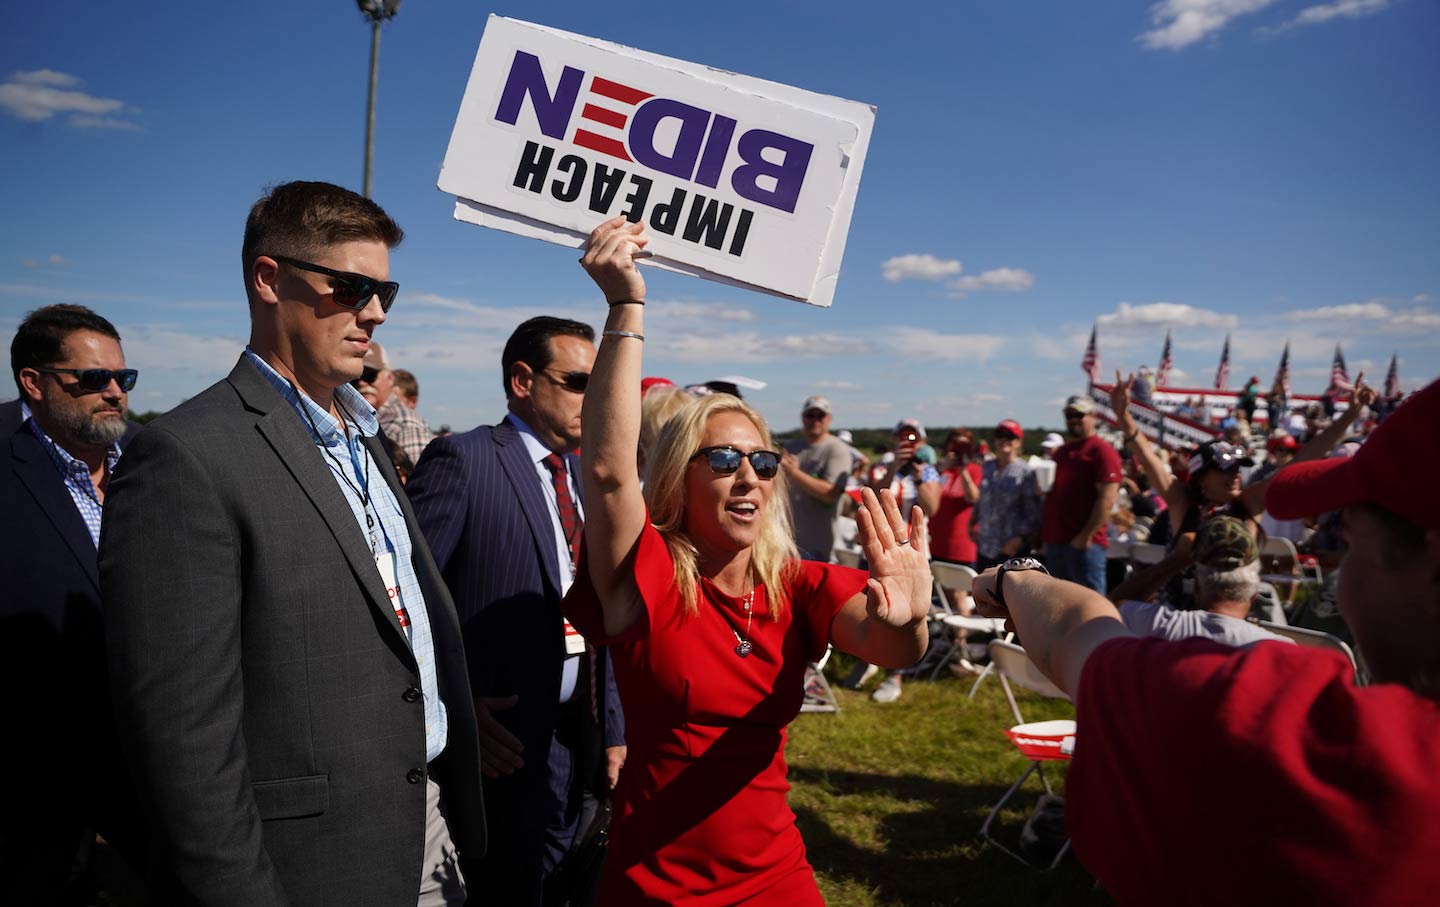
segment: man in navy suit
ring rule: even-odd
[[[576,857],[581,840],[593,825],[597,803],[606,799],[624,758],[623,721],[603,652],[591,650],[562,618],[558,604],[574,578],[583,518],[577,477],[581,403],[595,354],[591,327],[572,320],[542,316],[521,324],[506,344],[501,363],[509,413],[500,424],[437,439],[426,448],[407,487],[418,522],[451,590],[461,621],[484,758],[487,819],[495,833],[470,899],[487,904],[535,907],[585,902],[590,872]]]
[[[13,693],[4,698],[3,724],[11,733],[0,754],[0,903],[57,903],[84,896],[87,880],[71,871],[97,828],[117,849],[138,842],[139,818],[116,742],[106,679],[96,553],[102,508],[111,472],[137,426],[126,420],[127,394],[137,377],[126,366],[118,332],[109,321],[81,305],[53,305],[31,312],[20,325],[11,346],[12,372],[21,398],[0,405],[0,574],[7,590],[0,598],[0,685]],[[143,855],[131,850],[137,867]]]

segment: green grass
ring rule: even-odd
[[[989,809],[1027,765],[1002,732],[1014,722],[998,681],[988,678],[973,701],[965,697],[973,681],[946,676],[934,682],[908,680],[898,702],[878,705],[868,698],[879,677],[860,692],[837,690],[842,711],[834,714],[802,714],[791,727],[787,752],[792,788],[789,798],[829,907],[931,907],[935,905],[1038,904],[1102,904],[1108,902],[1071,855],[1051,874],[1026,868],[977,836]],[[1013,845],[1041,787],[1033,776],[1000,816],[995,834]],[[1016,691],[1026,721],[1073,717],[1073,706]],[[848,671],[849,661],[837,655],[826,672],[833,685]],[[1051,771],[1052,784],[1064,773]]]

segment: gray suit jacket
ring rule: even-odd
[[[155,827],[154,869],[176,885],[162,900],[221,905],[304,904],[413,905],[418,892],[424,837],[426,752],[418,668],[351,510],[300,417],[243,357],[227,378],[153,423],[127,450],[109,488],[99,557],[109,666],[123,744]],[[372,438],[366,444],[405,513],[434,636],[439,687],[449,715],[449,744],[431,768],[446,797],[449,825],[465,866],[480,856],[486,845],[478,743],[456,611],[388,460]]]

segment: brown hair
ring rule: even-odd
[[[242,247],[242,260],[249,295],[249,275],[256,257],[263,255],[278,255],[310,261],[324,248],[344,242],[374,240],[393,248],[402,242],[404,233],[378,204],[345,188],[330,183],[296,181],[270,187],[253,205],[247,218]]]
[[[394,391],[398,391],[408,400],[415,400],[418,396],[418,382],[413,373],[402,369],[392,370],[394,382]]]

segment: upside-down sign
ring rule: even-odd
[[[647,222],[655,265],[820,305],[831,303],[874,115],[870,106],[656,55],[515,20],[489,17],[437,185],[457,197],[456,218],[575,247],[601,220],[618,215]]]

